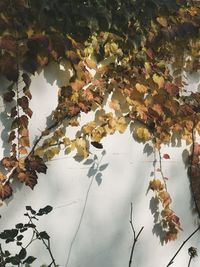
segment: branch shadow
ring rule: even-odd
[[[95,179],[99,187],[102,182],[102,172],[107,168],[108,164],[102,164],[101,166],[101,162],[103,158],[106,153],[104,149],[101,153],[101,158],[99,159],[97,155],[93,155],[93,158],[87,159],[83,164],[91,167],[89,169],[86,177],[90,178],[90,181],[86,194],[82,210],[74,235],[70,244],[69,250],[67,254],[67,258],[65,266],[66,267],[69,265],[71,255],[73,247],[79,232],[81,225],[83,221],[84,215],[86,211],[89,195],[94,181]]]

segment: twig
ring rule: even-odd
[[[131,202],[130,220],[131,221],[129,221],[133,232],[133,236],[134,238],[131,250],[131,252],[129,260],[129,265],[127,266],[131,267],[132,262],[133,254],[135,248],[136,242],[137,242],[139,237],[141,233],[144,228],[144,226],[142,227],[141,228],[137,235],[136,234],[133,224],[133,206]]]
[[[193,257],[192,254],[189,259],[188,266],[189,267],[190,267],[191,261]]]
[[[183,242],[182,244],[178,249],[172,258],[166,266],[167,267],[171,265],[178,254],[186,243],[196,232],[200,230],[200,225],[195,231],[190,234],[188,238],[184,241]]]
[[[162,158],[160,149],[158,149],[159,155],[159,163],[160,171],[165,187],[166,192],[167,190],[167,186],[165,178],[163,173],[162,164]]]

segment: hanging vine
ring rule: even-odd
[[[183,72],[199,72],[200,44],[199,38],[200,14],[199,1],[178,0],[174,1],[140,0],[111,1],[101,0],[92,1],[36,0],[5,0],[0,3],[0,29],[1,33],[0,44],[0,70],[1,76],[8,80],[8,86],[3,96],[4,102],[10,109],[7,114],[12,121],[9,134],[10,153],[0,161],[3,169],[0,175],[0,198],[4,200],[12,195],[12,180],[17,180],[33,189],[37,182],[39,172],[46,173],[47,168],[44,162],[50,160],[64,148],[66,155],[74,150],[79,158],[88,158],[91,144],[98,148],[102,148],[101,140],[108,135],[113,134],[117,131],[123,133],[129,126],[135,139],[140,142],[147,142],[152,141],[155,148],[159,151],[162,144],[171,143],[176,144],[178,140],[185,140],[187,144],[191,144],[192,153],[188,171],[190,177],[193,196],[199,213],[199,193],[196,185],[199,181],[199,162],[200,146],[193,138],[200,133],[200,93],[195,91],[190,92],[185,88],[186,82]],[[69,83],[59,89],[57,106],[51,117],[52,124],[44,129],[32,145],[29,139],[29,122],[33,112],[29,106],[32,96],[30,89],[32,75],[40,69],[44,69],[51,61],[55,62],[59,65],[64,60],[69,61],[72,70],[72,74]],[[168,227],[165,238],[166,242],[176,239],[178,232],[181,228],[178,216],[170,208],[171,198],[166,186],[167,182],[161,171],[162,181],[156,178],[150,182],[150,186],[159,200],[163,209],[161,213]],[[93,111],[96,119],[87,122],[81,126],[79,120],[81,114]],[[65,130],[68,125],[75,127],[77,132],[73,139],[65,134]],[[110,112],[105,111],[105,104],[109,104]],[[103,64],[106,58],[108,64]]]

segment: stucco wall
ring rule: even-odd
[[[141,143],[136,143],[128,130],[125,134],[115,134],[103,140],[104,150],[93,149],[91,159],[95,154],[102,164],[107,164],[102,172],[102,177],[96,179],[90,165],[75,161],[73,157],[62,154],[47,163],[48,169],[47,175],[39,174],[39,182],[33,191],[16,183],[13,198],[7,201],[0,209],[0,230],[9,229],[17,223],[25,221],[23,214],[27,205],[31,205],[35,210],[50,204],[54,209],[50,214],[41,218],[39,222],[39,228],[48,232],[51,237],[52,249],[57,264],[62,267],[123,267],[128,266],[133,237],[129,222],[131,201],[133,205],[134,226],[137,232],[143,225],[144,227],[134,252],[133,261],[133,267],[165,267],[183,241],[197,228],[197,217],[193,212],[188,180],[182,152],[185,146],[183,142],[180,147],[163,147],[161,153],[168,153],[171,158],[162,162],[164,174],[169,178],[167,182],[168,188],[173,200],[173,209],[180,218],[183,229],[177,240],[166,245],[161,245],[158,233],[154,226],[152,191],[147,192],[150,176],[153,169],[154,155],[147,153],[147,146]],[[56,105],[58,86],[53,78],[62,75],[64,84],[67,80],[69,75],[63,75],[63,71],[58,69],[51,65],[43,72],[35,76],[31,85],[33,96],[31,105],[34,112],[30,127],[32,140],[44,129],[46,122],[46,117]],[[198,233],[185,245],[172,266],[177,267],[187,266],[189,258],[187,250],[191,245],[200,249],[200,233]],[[50,263],[49,257],[45,248],[35,242],[31,247],[31,254],[39,258],[31,266],[38,266],[43,263]],[[191,266],[196,267],[200,265],[200,259],[196,257]],[[2,124],[1,128],[4,132],[3,138],[7,133]],[[3,156],[3,146],[0,154]],[[2,114],[0,119],[5,119]]]

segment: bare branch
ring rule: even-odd
[[[167,267],[169,267],[172,263],[173,265],[174,260],[183,247],[186,243],[194,234],[200,230],[200,226],[194,231],[193,231],[185,241],[184,240],[181,246],[180,246],[172,258],[166,266]]]
[[[141,233],[144,228],[145,227],[141,227],[141,228],[137,235],[136,234],[133,224],[133,206],[131,202],[130,220],[130,222],[129,220],[133,233],[133,238],[134,238],[131,250],[131,252],[129,260],[129,265],[127,266],[131,267],[132,262],[133,254],[135,248],[136,242],[137,242],[139,237]]]

